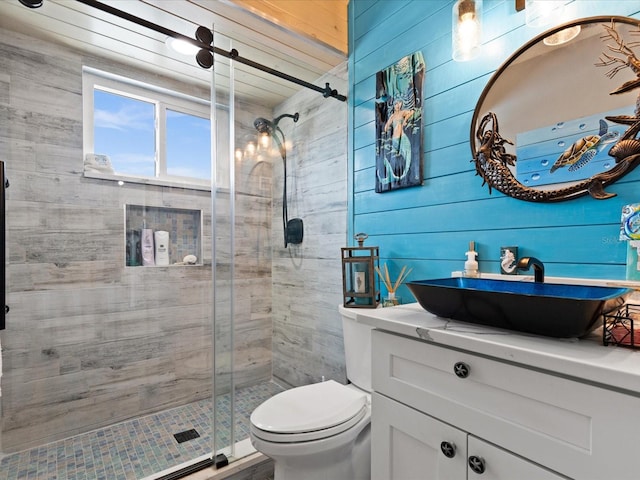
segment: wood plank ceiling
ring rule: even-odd
[[[314,84],[325,86],[317,82],[318,78],[346,59],[347,29],[347,0],[104,0],[103,3],[191,38],[199,25],[215,29],[214,45],[227,51],[234,47],[243,57]],[[36,9],[27,8],[17,0],[0,0],[0,27],[140,67],[165,74],[186,82],[209,84],[211,72],[198,66],[194,58],[174,52],[166,46],[167,36],[73,0],[43,0],[43,6]],[[235,62],[236,92],[250,101],[254,100],[268,106],[275,106],[291,96],[303,87],[252,68]],[[214,62],[227,65],[229,60],[217,54]]]
[[[348,0],[306,0],[302,1],[288,0],[234,0],[234,3],[282,27],[293,31],[302,36],[306,35],[334,48],[342,53],[347,54],[347,8]]]

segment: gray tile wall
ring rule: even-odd
[[[337,308],[342,302],[341,247],[346,246],[347,214],[347,104],[309,90],[303,90],[280,106],[274,115],[300,113],[300,120],[296,123],[284,118],[280,125],[291,144],[288,157],[289,218],[300,217],[304,222],[304,239],[301,245],[291,245],[285,250],[282,239],[282,165],[274,162],[273,183],[274,204],[272,221],[273,249],[273,372],[275,378],[292,386],[297,386],[319,381],[324,377],[342,382],[346,381],[341,320]],[[346,62],[315,83],[322,85],[328,82],[341,93],[347,94],[347,66]]]

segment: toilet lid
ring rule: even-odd
[[[304,386],[291,389],[278,394],[261,404],[251,415],[251,423],[260,430],[267,432],[284,434],[310,432],[329,428],[346,422],[361,412],[366,405],[367,398],[365,393],[347,387],[332,380]]]

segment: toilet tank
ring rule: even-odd
[[[356,386],[365,391],[372,392],[371,380],[372,382],[371,368],[372,364],[371,353],[371,333],[373,327],[357,322],[357,315],[355,309],[346,308],[341,305],[339,307],[342,318],[347,378]]]

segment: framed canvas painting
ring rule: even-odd
[[[377,73],[376,86],[376,192],[381,193],[400,188],[422,185],[423,179],[423,161],[422,134],[423,84],[426,67],[421,51],[401,59],[389,67]]]

